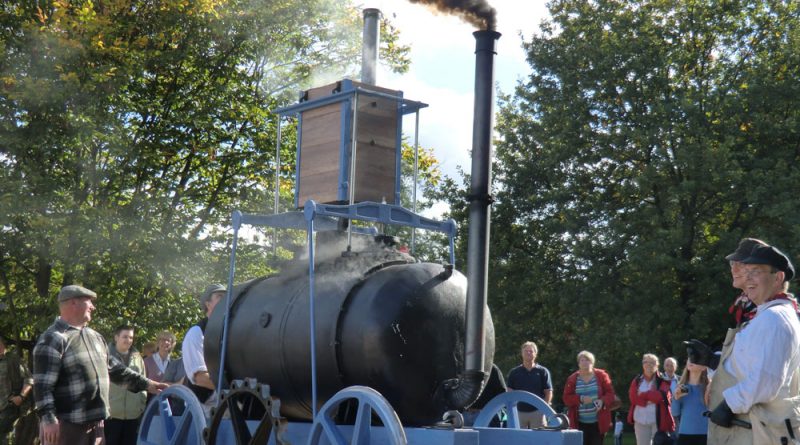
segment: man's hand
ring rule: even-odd
[[[60,426],[57,419],[55,423],[48,423],[43,420],[40,423],[40,440],[42,445],[58,445]]]
[[[720,426],[728,428],[732,427],[732,422],[734,418],[734,414],[724,399],[710,414],[710,420],[714,423]]]
[[[16,406],[20,406],[23,402],[24,399],[23,399],[21,395],[14,395],[9,398],[9,401],[15,405]]]
[[[170,386],[168,383],[158,382],[152,380],[148,380],[148,382],[147,391],[152,394],[156,394],[157,395]]]
[[[717,361],[715,355],[709,346],[695,339],[692,339],[688,341],[684,341],[690,363],[710,367],[715,370],[716,364],[715,362],[712,367],[712,361]]]

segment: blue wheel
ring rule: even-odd
[[[188,387],[179,385],[169,387],[151,400],[144,412],[137,436],[137,445],[203,445],[203,432],[206,427],[206,419],[201,404],[195,395]]]
[[[569,419],[564,415],[556,412],[543,400],[537,396],[529,392],[523,391],[512,391],[497,395],[485,405],[474,422],[473,427],[487,428],[493,417],[505,410],[507,417],[507,427],[516,429],[520,428],[518,404],[522,402],[534,406],[546,416],[546,429],[565,429],[569,428]]]
[[[407,440],[401,422],[391,406],[381,394],[371,388],[363,386],[351,386],[340,391],[331,398],[320,410],[314,420],[308,440],[308,445],[330,444],[335,445],[368,445],[375,442],[371,440],[373,435],[372,426],[373,413],[378,416],[383,425],[388,445],[407,445]],[[341,404],[350,402],[355,400],[358,404],[352,435],[348,442],[340,426],[336,424],[334,419]]]

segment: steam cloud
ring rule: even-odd
[[[443,13],[456,15],[468,22],[483,30],[495,30],[496,26],[496,11],[494,7],[490,6],[486,0],[409,0],[413,3],[428,5],[438,11]]]

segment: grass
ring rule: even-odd
[[[627,432],[623,432],[622,438],[623,438],[622,445],[636,445],[636,441],[634,433]],[[613,430],[607,434],[606,434],[603,445],[614,445],[614,441]]]

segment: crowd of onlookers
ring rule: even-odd
[[[789,292],[789,282],[796,276],[793,264],[786,254],[761,240],[747,237],[741,240],[736,250],[725,258],[730,267],[733,287],[741,292],[728,311],[734,316],[720,351],[715,352],[707,345],[694,339],[685,342],[688,356],[684,373],[679,377],[677,361],[671,357],[664,361],[664,372],[659,372],[659,358],[653,354],[643,354],[642,372],[631,381],[628,391],[629,407],[627,422],[633,425],[637,445],[673,445],[720,444],[735,445],[798,444],[800,440],[800,312],[796,298]],[[619,445],[623,429],[622,418],[617,414],[612,426],[612,413],[620,403],[607,372],[595,367],[595,356],[587,350],[577,354],[578,370],[567,378],[562,398],[571,425],[583,431],[583,444],[599,445],[611,428]],[[548,403],[553,399],[550,371],[534,362],[538,352],[535,344],[527,342],[522,345],[522,363],[508,374],[508,389],[530,391]],[[527,428],[534,428],[545,423],[542,413],[533,406],[520,408],[520,423]]]
[[[28,368],[14,352],[7,352],[5,339],[0,336],[0,397],[0,429],[0,444],[12,443],[22,445],[33,444],[38,437],[38,421],[33,410],[33,378]],[[181,357],[176,357],[173,353],[177,337],[170,331],[163,331],[158,334],[155,342],[144,344],[140,353],[133,345],[135,338],[135,328],[129,325],[121,325],[114,330],[112,339],[108,343],[108,351],[124,365],[154,381],[170,384],[183,384],[185,375]],[[110,415],[105,421],[104,430],[106,444],[136,444],[136,432],[147,403],[152,395],[146,391],[130,392],[125,387],[112,383],[109,387],[109,395],[108,404]],[[32,423],[26,417],[34,419]]]
[[[708,411],[708,400],[707,389],[709,380],[707,367],[687,361],[685,372],[679,376],[677,361],[671,357],[665,360],[663,372],[659,371],[659,360],[656,355],[648,353],[642,356],[642,372],[632,379],[628,392],[630,406],[626,421],[633,425],[637,445],[664,444],[673,443],[690,445],[707,443],[708,418],[703,415]],[[611,378],[605,370],[595,367],[595,355],[588,351],[582,351],[577,354],[578,369],[567,378],[563,388],[562,400],[571,427],[583,431],[583,443],[589,445],[601,445],[607,433],[613,432],[617,444],[621,444],[623,420],[619,413],[613,413],[621,407],[621,401],[614,389]],[[538,348],[534,342],[528,341],[521,346],[522,364],[512,369],[506,379],[507,390],[524,390],[538,396],[548,404],[552,403],[553,395],[552,376],[547,368],[536,362]],[[520,428],[539,428],[548,424],[545,413],[533,405],[520,403],[518,407]]]
[[[4,340],[0,337],[0,444],[6,443],[13,429],[13,444],[26,445],[36,443],[37,437],[41,445],[119,445],[133,445],[137,443],[138,428],[150,397],[173,385],[186,385],[207,408],[215,403],[215,388],[207,370],[203,354],[204,331],[209,316],[226,292],[226,287],[214,283],[197,297],[205,317],[187,331],[182,346],[183,357],[172,357],[177,337],[170,331],[161,331],[154,342],[145,344],[142,353],[134,348],[135,328],[129,324],[116,327],[110,341],[88,326],[98,294],[80,285],[65,285],[58,293],[59,316],[37,340],[32,354],[33,372],[23,365],[16,354],[6,352]]]
[[[642,372],[631,380],[627,395],[630,405],[626,421],[633,425],[637,445],[753,444],[800,443],[800,308],[788,288],[796,271],[785,253],[757,239],[742,239],[736,251],[725,258],[730,264],[733,286],[743,292],[729,309],[735,319],[718,354],[699,340],[686,341],[688,358],[683,374],[679,376],[677,360],[669,358],[664,361],[664,372],[659,371],[659,357],[649,353],[642,356]],[[136,443],[138,424],[146,405],[148,394],[157,394],[172,384],[185,383],[206,407],[214,406],[216,391],[204,361],[203,340],[208,317],[227,292],[222,284],[208,286],[198,299],[206,317],[187,331],[183,341],[183,359],[171,358],[176,336],[166,330],[158,335],[152,353],[142,354],[133,348],[135,329],[127,324],[117,328],[110,342],[88,326],[97,296],[93,291],[77,285],[64,286],[58,294],[59,317],[38,339],[33,352],[33,375],[0,343],[0,439],[6,438],[15,425],[31,425],[16,418],[37,419],[41,445],[114,444]],[[582,431],[584,445],[599,445],[612,428],[618,444],[622,431],[622,418],[613,412],[622,404],[606,371],[595,367],[595,356],[587,350],[576,354],[578,369],[566,379],[562,399],[570,425]],[[522,364],[512,369],[507,376],[507,390],[524,390],[540,397],[529,401],[535,405],[518,405],[520,428],[538,428],[550,423],[543,410],[554,399],[551,372],[536,362],[538,350],[534,342],[526,342],[521,346]],[[36,437],[36,428],[17,429],[15,443],[26,444]],[[27,415],[31,410],[31,399],[35,399],[36,415]]]

